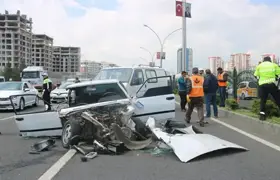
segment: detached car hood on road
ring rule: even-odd
[[[20,90],[9,90],[11,91],[3,90],[5,91],[1,90],[0,91],[0,98],[7,98],[12,95],[17,95],[22,94],[24,93]]]
[[[246,151],[249,150],[243,147],[227,141],[214,136],[209,134],[196,134],[196,132],[192,130],[192,127],[184,128],[177,128],[177,130],[183,133],[171,134],[165,132],[160,128],[155,127],[155,118],[150,117],[146,124],[151,130],[156,137],[161,140],[172,149],[181,162],[188,162],[200,156],[216,151],[226,149],[231,149],[242,150]]]

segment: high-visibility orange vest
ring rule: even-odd
[[[189,97],[202,97],[204,96],[204,92],[203,88],[204,78],[202,76],[198,75],[194,75],[190,77],[190,79],[192,83],[192,87],[191,91],[189,95]]]
[[[218,85],[221,87],[226,87],[227,86],[227,82],[222,82],[218,81]],[[220,74],[218,74],[218,78],[216,79],[220,80],[224,80],[224,77],[223,79],[225,72],[224,72]]]

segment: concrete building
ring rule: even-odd
[[[116,65],[116,64],[104,61],[102,61],[101,64],[101,69],[111,67],[118,67],[118,65]]]
[[[67,47],[57,46],[53,46],[53,72],[72,73],[78,72],[80,71],[81,57],[81,51],[80,47]]]
[[[187,48],[186,51],[186,60],[184,61],[182,61],[182,48],[179,48],[177,51],[177,73],[182,73],[180,72],[185,71],[189,73],[190,75],[193,67],[193,50],[191,48]]]
[[[6,10],[5,13],[0,15],[0,68],[4,68],[9,62],[12,68],[17,67],[22,67],[22,65],[31,65],[32,31],[32,19],[30,18],[28,19],[26,15],[20,13],[20,11],[17,11],[16,14],[10,14]]]
[[[90,76],[96,76],[98,74],[102,67],[102,63],[93,61],[89,61],[85,60],[87,61],[82,61],[81,63],[80,72],[86,74]]]
[[[32,39],[32,65],[37,66],[41,66],[45,69],[49,71],[53,71],[53,38],[50,37],[44,34],[33,34]]]
[[[224,62],[221,57],[217,57],[219,56],[215,57],[210,57],[208,58],[210,66],[210,69],[213,74],[217,75],[217,69],[220,67],[224,69]]]
[[[251,55],[246,53],[238,53],[236,54],[232,54],[230,57],[230,62],[229,60],[230,64],[229,69],[233,69],[235,67],[238,72],[246,70],[249,70],[251,65]]]

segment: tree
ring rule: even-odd
[[[233,93],[234,99],[238,100],[237,99],[237,82],[238,84],[237,79],[238,81],[237,76],[237,71],[235,67],[234,68],[232,75],[232,79],[233,83],[232,82],[233,88]]]
[[[5,78],[7,82],[10,78],[14,81],[19,81],[20,79],[20,70],[17,68],[11,68],[11,63],[7,63],[7,65],[2,73],[2,74]]]

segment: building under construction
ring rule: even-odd
[[[10,62],[12,68],[16,67],[20,67],[23,65],[31,65],[32,43],[32,19],[30,18],[28,19],[26,15],[20,13],[20,11],[17,11],[16,14],[10,14],[7,10],[5,13],[0,15],[0,68],[3,69]]]

